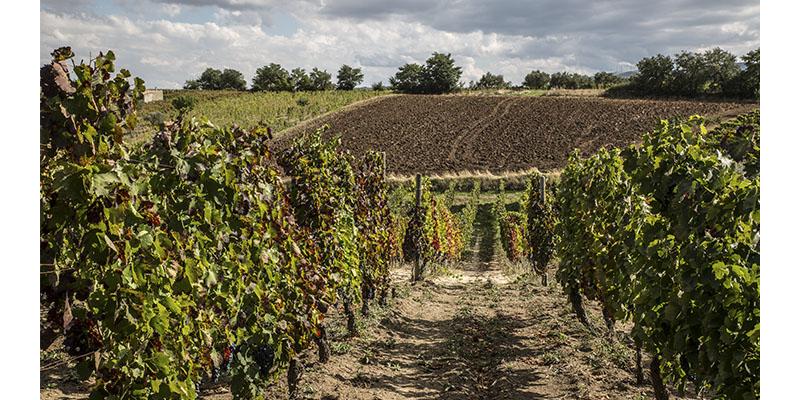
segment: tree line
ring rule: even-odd
[[[342,90],[352,90],[363,81],[364,76],[360,68],[352,67],[348,65],[342,65],[338,71],[336,85],[332,81],[332,75],[326,70],[322,70],[315,67],[308,74],[304,68],[295,68],[289,71],[277,63],[271,63],[257,69],[252,81],[251,90],[256,91],[307,91]],[[183,89],[204,90],[247,90],[247,83],[242,73],[233,69],[225,69],[221,71],[214,68],[208,68],[196,79],[186,81]]]
[[[628,84],[620,86],[611,91],[611,94],[623,94],[690,97],[709,96],[749,98],[758,98],[760,93],[760,48],[749,52],[741,57],[742,63],[737,65],[737,56],[718,47],[701,53],[684,51],[672,57],[660,54],[652,57],[646,57],[637,63],[638,72],[633,76]]]
[[[495,75],[490,72],[486,72],[477,82],[471,81],[467,87],[472,90],[491,89],[537,89],[541,90],[550,89],[582,89],[605,88],[624,83],[625,79],[619,76],[609,72],[599,72],[591,76],[578,73],[562,72],[558,72],[551,74],[538,70],[533,70],[526,75],[520,86],[514,86],[510,81],[506,81],[502,75]]]
[[[609,89],[609,95],[664,96],[681,96],[686,97],[709,96],[755,98],[759,97],[760,67],[760,49],[754,50],[741,57],[742,63],[738,63],[735,55],[718,47],[701,53],[684,51],[672,57],[660,54],[644,58],[637,63],[637,71],[628,79],[613,73],[601,71],[591,75],[563,71],[550,74],[539,70],[530,71],[519,86],[515,86],[501,75],[487,72],[476,82],[471,80],[467,85],[460,81],[462,70],[449,53],[434,52],[423,64],[411,63],[404,64],[390,79],[387,87],[380,81],[371,85],[372,90],[391,90],[402,93],[423,94],[449,93],[463,89],[475,90],[488,89]],[[331,73],[314,67],[309,74],[302,68],[296,68],[289,71],[278,64],[272,63],[256,70],[251,87],[255,91],[297,91],[352,90],[364,81],[362,69],[343,64],[338,71],[336,85],[332,81]],[[184,89],[217,90],[221,89],[246,90],[247,84],[241,72],[231,69],[222,70],[207,68],[198,79],[186,81]]]

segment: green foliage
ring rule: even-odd
[[[672,93],[685,96],[692,96],[722,93],[722,89],[738,75],[739,69],[736,64],[736,58],[733,54],[723,51],[719,47],[702,53],[683,52],[675,56],[672,74]]]
[[[404,239],[406,236],[406,231],[409,221],[408,217],[407,217],[402,214],[392,212],[390,215],[389,241],[387,255],[388,253],[388,258],[391,263],[399,263],[407,258],[404,254]]]
[[[171,105],[180,113],[191,111],[194,107],[197,102],[196,98],[185,96],[178,96],[171,101]]]
[[[197,80],[187,80],[184,85],[182,89],[191,90],[200,90],[202,89],[199,81]]]
[[[545,72],[537,70],[532,71],[526,75],[523,82],[523,86],[529,89],[545,89],[548,87],[550,80],[550,75]]]
[[[476,217],[480,198],[481,188],[480,181],[475,180],[472,189],[469,200],[459,214],[460,226],[462,237],[462,243],[465,245],[465,251],[470,244],[474,233],[474,224]]]
[[[354,68],[348,65],[342,65],[339,70],[337,74],[337,90],[353,90],[357,86],[363,81],[364,76],[360,68]]]
[[[448,183],[448,187],[444,194],[443,199],[444,204],[447,208],[451,208],[454,204],[456,191],[456,181],[450,180]]]
[[[550,88],[575,89],[588,89],[594,87],[592,78],[586,75],[576,73],[562,72],[558,72],[551,75],[549,85]]]
[[[597,72],[593,77],[594,86],[598,88],[605,88],[613,86],[622,83],[623,79],[616,75],[612,73],[608,72]]]
[[[589,299],[599,300],[603,308],[611,315],[624,316],[630,297],[630,269],[625,248],[628,233],[626,229],[630,218],[630,191],[619,150],[601,150],[589,159],[581,159],[577,151],[571,155],[568,164],[562,173],[556,197],[559,219],[556,229],[556,236],[560,238],[557,249],[560,260],[556,277],[567,295],[576,290]]]
[[[146,114],[143,118],[144,120],[154,126],[160,126],[163,122],[164,124],[165,119],[164,115],[160,112],[154,112]]]
[[[632,78],[632,84],[644,92],[656,94],[668,93],[672,86],[673,76],[673,62],[670,56],[659,55],[644,58],[637,63],[638,73]]]
[[[627,93],[643,95],[674,95],[687,97],[708,96],[758,98],[760,84],[759,79],[760,49],[755,50],[742,57],[746,67],[742,71],[736,63],[736,56],[719,48],[713,48],[702,53],[684,52],[676,54],[674,58],[662,55],[642,59],[637,65],[638,71],[629,84],[615,89],[612,93]]]
[[[269,65],[258,68],[253,78],[252,87],[253,91],[292,91],[294,88],[289,72],[279,64],[271,63]]]
[[[403,254],[407,262],[415,261],[418,255],[424,263],[435,262],[455,261],[459,260],[464,247],[458,221],[448,208],[443,200],[435,198],[430,190],[430,178],[422,177],[421,204],[412,208],[403,244]]]
[[[369,152],[364,156],[356,175],[357,196],[356,201],[356,223],[359,234],[360,252],[361,258],[360,263],[363,280],[362,294],[387,293],[390,281],[389,263],[390,251],[390,238],[391,230],[386,230],[391,224],[383,154],[378,152]],[[368,298],[363,298],[364,302],[368,302]]]
[[[756,49],[741,57],[746,68],[738,74],[735,78],[728,81],[726,87],[722,90],[727,94],[736,95],[743,98],[749,98],[758,99],[760,95],[760,49]]]
[[[347,156],[336,152],[337,141],[323,142],[319,132],[303,138],[280,161],[295,179],[289,195],[283,187],[268,149],[269,135],[263,130],[223,129],[181,114],[176,123],[164,127],[149,143],[134,149],[126,146],[121,137],[135,126],[135,101],[144,89],[143,82],[123,70],[112,78],[114,56],[111,51],[75,68],[76,80],[71,80],[63,60],[72,52],[64,48],[54,53],[55,62],[42,68],[41,109],[41,263],[54,265],[60,277],[55,287],[42,288],[58,301],[65,301],[72,312],[63,318],[69,341],[81,344],[74,351],[94,356],[82,359],[77,368],[83,376],[94,378],[92,398],[197,398],[196,386],[214,370],[228,373],[234,398],[263,398],[266,386],[317,336],[324,309],[337,298],[338,289],[357,298],[362,275],[359,266],[362,255],[385,274],[376,248],[360,254],[360,243],[384,243],[371,233],[389,230],[383,217],[360,219],[363,230],[358,231],[354,214],[357,204],[384,204],[386,195],[369,183],[383,180],[371,167],[360,172],[364,190],[358,191]]]
[[[662,374],[681,387],[691,380],[698,387],[709,386],[720,398],[751,399],[759,396],[760,235],[759,116],[757,110],[707,133],[701,118],[693,117],[683,124],[663,122],[661,128],[645,136],[643,144],[623,151],[603,151],[583,161],[574,153],[562,174],[557,197],[560,219],[557,230],[561,240],[557,250],[560,258],[558,278],[567,292],[574,288],[587,297],[599,300],[608,314],[634,321],[633,335],[649,351],[660,356]]]
[[[663,357],[662,368],[679,385],[690,379],[699,384],[708,384],[718,393],[728,398],[757,398],[759,390],[760,235],[760,179],[758,170],[747,172],[745,161],[759,158],[757,115],[741,117],[743,142],[756,143],[743,154],[730,154],[728,147],[722,146],[724,131],[706,132],[701,119],[693,117],[687,124],[673,125],[664,123],[660,129],[645,137],[641,149],[632,148],[627,151],[625,166],[637,191],[646,195],[644,217],[630,228],[636,235],[633,269],[638,272],[633,288],[634,335],[647,339],[646,346]]]
[[[514,262],[520,262],[528,257],[527,236],[525,231],[526,219],[525,215],[516,211],[507,211],[499,215],[499,223],[502,246],[509,261]]]
[[[554,251],[557,240],[555,229],[557,218],[553,205],[553,199],[545,189],[545,200],[542,203],[542,195],[537,178],[529,187],[527,199],[524,203],[527,219],[527,239],[528,257],[535,271],[541,275],[547,274],[547,268]]]
[[[316,258],[326,273],[329,291],[326,298],[331,304],[336,302],[336,293],[340,291],[349,298],[357,302],[360,298],[360,288],[362,276],[359,264],[358,234],[355,218],[356,199],[354,195],[356,187],[355,178],[351,166],[352,162],[350,154],[337,152],[341,139],[337,137],[327,141],[322,139],[323,129],[298,137],[293,144],[279,159],[279,164],[283,167],[286,174],[292,178],[290,201],[300,227],[306,229],[310,237],[320,247]]]
[[[461,68],[456,66],[454,61],[450,54],[434,52],[426,61],[425,65],[421,66],[417,64],[406,64],[400,68],[394,77],[390,78],[390,83],[393,90],[405,93],[423,93],[436,94],[453,92],[459,88],[459,82],[462,72]]]
[[[370,86],[371,90],[376,91],[382,91],[387,90],[382,81],[381,81],[374,83]]]
[[[422,80],[423,82],[423,66],[413,63],[402,65],[394,76],[389,79],[392,90],[403,93],[421,93],[423,89]]]
[[[81,63],[74,68],[75,81],[70,78],[68,68],[65,61],[72,52],[68,47],[59,49],[53,52],[54,62],[41,68],[42,88],[40,98],[40,139],[48,157],[53,157],[61,151],[69,152],[69,158],[83,165],[90,163],[94,157],[107,157],[121,152],[122,139],[125,132],[136,127],[137,119],[135,111],[135,104],[142,96],[144,89],[144,82],[138,78],[133,78],[133,84],[129,80],[131,73],[123,68],[113,77],[115,56],[114,52],[101,53],[88,64]]]
[[[508,260],[515,263],[524,260],[528,255],[527,239],[525,229],[527,224],[526,215],[515,211],[507,211],[506,207],[505,188],[505,183],[501,180],[499,186],[496,202],[493,206],[493,213],[497,222],[499,227],[501,244]]]
[[[422,80],[423,92],[428,93],[448,93],[457,90],[462,72],[461,67],[457,67],[451,55],[442,53],[434,52],[430,58],[428,58],[422,72]]]
[[[277,133],[302,121],[340,108],[354,102],[371,98],[382,94],[381,92],[363,91],[336,91],[330,90],[298,93],[289,91],[275,92],[192,91],[165,91],[165,101],[147,103],[142,106],[142,111],[146,113],[156,111],[163,112],[168,120],[174,119],[178,114],[169,102],[176,97],[185,97],[195,99],[194,108],[188,113],[188,117],[206,117],[220,125],[229,125],[236,124],[243,127],[270,126]]]
[[[224,69],[221,75],[221,83],[218,89],[225,90],[238,90],[242,91],[246,90],[247,85],[242,73],[236,70],[230,69]]]
[[[311,91],[315,89],[313,82],[309,75],[301,68],[296,68],[291,71],[289,79],[293,87],[293,91]]]
[[[312,90],[318,91],[333,90],[335,87],[331,81],[331,74],[325,70],[321,70],[315,67],[314,67],[309,75],[311,82]]]
[[[507,89],[511,87],[511,83],[505,81],[502,75],[494,75],[487,71],[480,79],[475,86],[476,89]]]
[[[409,223],[409,216],[413,207],[413,195],[404,184],[396,185],[390,193],[387,200],[387,206],[391,211],[390,220],[390,232],[389,257],[392,262],[397,263],[401,262],[405,259],[413,259],[404,255],[404,240],[407,236],[406,229]]]
[[[111,79],[113,52],[76,67],[77,81],[70,83],[78,91],[42,92],[42,130],[45,143],[41,173],[41,210],[42,262],[51,263],[66,277],[61,281],[74,317],[69,323],[84,328],[75,335],[86,335],[88,346],[80,351],[95,351],[95,356],[82,361],[77,369],[95,378],[93,398],[196,398],[195,384],[210,370],[223,364],[221,349],[231,343],[240,347],[231,369],[235,397],[253,397],[312,338],[319,314],[317,307],[319,271],[297,247],[306,243],[295,226],[278,177],[271,166],[265,133],[222,129],[194,121],[182,121],[161,132],[151,143],[136,150],[127,149],[119,132],[130,129],[134,109],[124,107],[140,94],[144,84],[138,79],[130,86],[126,70]],[[274,359],[264,371],[249,364],[253,347],[268,346],[274,350]],[[98,104],[105,115],[99,118],[91,108],[73,108],[73,104]],[[75,110],[65,116],[61,109]],[[65,123],[73,120],[77,130]]]
[[[231,69],[225,69],[222,71],[212,68],[207,68],[197,80],[188,80],[184,86],[185,89],[220,90],[246,90],[246,83],[241,72]]]

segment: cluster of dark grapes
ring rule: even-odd
[[[369,300],[373,300],[375,296],[375,288],[373,287],[369,287],[367,293],[367,299]]]
[[[65,333],[64,346],[67,353],[72,356],[77,356],[99,349],[99,342],[95,337],[94,324],[92,320],[75,319],[71,324]]]
[[[266,345],[259,345],[255,350],[254,354],[254,358],[257,364],[262,375],[267,375],[272,367],[273,365],[275,354],[273,350],[270,346]]]

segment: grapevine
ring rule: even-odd
[[[547,287],[547,268],[555,248],[556,242],[555,228],[556,222],[556,217],[553,205],[553,198],[545,190],[544,201],[542,201],[542,195],[540,187],[532,181],[529,182],[526,199],[523,203],[526,209],[527,217],[527,238],[528,242],[527,246],[529,251],[528,258],[535,271],[541,276],[543,285]]]
[[[587,323],[580,297],[599,300],[610,329],[616,319],[630,319],[634,324],[632,334],[636,342],[654,355],[651,370],[656,397],[663,400],[668,394],[662,383],[662,376],[680,387],[691,381],[698,387],[709,387],[720,397],[736,399],[759,397],[759,185],[759,116],[757,110],[708,133],[700,117],[692,117],[685,123],[662,122],[660,129],[646,135],[642,145],[621,151],[603,151],[585,160],[574,154],[563,174],[557,197],[560,219],[557,230],[562,239],[557,250],[561,260],[557,276],[582,320]]]
[[[361,277],[354,216],[355,184],[346,157],[333,154],[336,143],[304,143],[284,157],[284,168],[294,172],[295,180],[290,193],[282,185],[268,149],[269,133],[262,129],[220,128],[203,119],[188,118],[183,113],[175,123],[165,123],[149,144],[132,148],[121,139],[136,126],[135,107],[145,85],[125,70],[114,74],[114,53],[100,53],[92,62],[74,67],[74,81],[65,62],[73,53],[67,48],[54,51],[54,62],[42,68],[41,118],[41,264],[52,266],[58,278],[44,289],[50,301],[63,301],[64,325],[75,351],[89,351],[95,356],[81,359],[77,367],[81,377],[94,377],[93,398],[197,398],[200,382],[228,375],[235,398],[258,398],[277,374],[294,365],[291,375],[299,377],[296,358],[321,333],[323,313],[341,290],[357,300]]]

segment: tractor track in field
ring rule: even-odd
[[[448,160],[455,161],[456,156],[459,152],[459,145],[466,139],[482,134],[484,130],[494,118],[500,119],[503,118],[509,109],[508,105],[513,102],[514,98],[510,97],[497,103],[497,104],[488,115],[469,127],[450,144],[451,149],[448,155]],[[468,151],[462,151],[469,156],[463,158],[464,160],[469,161],[471,153]],[[501,107],[504,108],[502,113],[498,116],[498,111]]]

